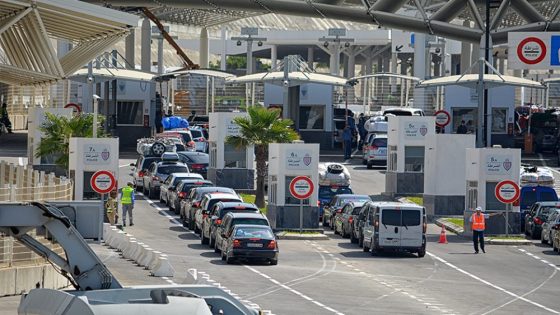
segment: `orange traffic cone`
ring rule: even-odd
[[[447,244],[448,243],[446,235],[446,231],[445,226],[442,225],[442,229],[440,235],[440,237],[438,243],[445,244]]]

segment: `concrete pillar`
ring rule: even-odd
[[[351,78],[355,76],[355,67],[356,69],[355,59],[356,55],[353,53],[352,53],[348,55],[348,78]]]
[[[142,23],[141,30],[141,70],[144,71],[151,72],[151,26],[149,18],[145,18]]]
[[[481,47],[479,44],[472,44],[471,61],[471,65],[474,64],[479,61],[478,60],[480,55]],[[474,66],[473,68],[472,66],[471,73],[474,74],[478,74],[479,72],[479,66]]]
[[[158,74],[162,74],[164,70],[163,69],[164,65],[163,56],[163,47],[164,41],[163,43],[163,38],[158,38],[157,62],[158,66]]]
[[[200,35],[199,64],[200,68],[209,68],[209,42],[208,31],[206,27],[202,27]]]
[[[505,59],[504,57],[501,57],[497,58],[498,67],[498,71],[503,75],[505,70]]]
[[[472,46],[469,42],[463,41],[461,45],[461,54],[460,69],[460,73],[464,73],[470,66],[471,64],[471,60]],[[471,23],[470,21],[465,21],[464,20],[463,25],[464,26],[470,27]]]
[[[133,29],[129,35],[125,38],[125,52],[126,64],[126,68],[130,69],[134,69],[135,65],[135,30]]]
[[[343,77],[348,78],[349,76],[349,56],[347,54],[343,54]]]
[[[330,60],[329,64],[330,74],[339,76],[340,58],[340,52],[339,45],[335,43],[333,45],[329,46]]]
[[[276,68],[277,64],[277,45],[272,45],[271,48],[271,66],[274,70]]]
[[[427,72],[426,69],[426,58],[427,54],[426,39],[426,35],[421,33],[416,33],[415,36],[414,59],[413,72],[414,70],[414,76],[419,78],[422,80],[426,79]],[[426,98],[425,89],[420,88],[416,88],[414,91],[414,107],[422,109],[426,111],[428,107],[426,103]]]
[[[226,27],[222,27],[221,32],[222,49],[221,50],[221,59],[220,68],[222,71],[226,71],[227,65],[227,43],[228,33],[227,29],[224,28]]]
[[[308,47],[307,61],[309,69],[314,69],[314,47]]]
[[[365,65],[365,73],[366,75],[374,73],[373,72],[373,68],[372,70],[373,62],[373,58],[371,56],[367,56],[366,58]]]

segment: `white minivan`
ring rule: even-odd
[[[424,257],[426,252],[426,235],[427,221],[424,207],[413,204],[393,202],[376,202],[372,204],[372,211],[369,212],[364,224],[363,231],[363,251],[370,251],[373,256],[380,251],[386,250],[407,251],[413,253],[417,253],[419,257]]]

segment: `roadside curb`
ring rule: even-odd
[[[278,239],[285,240],[311,240],[315,241],[320,240],[329,240],[329,238],[327,235],[319,233],[313,234],[302,234],[294,233],[280,232],[276,234],[278,238]]]
[[[436,225],[442,227],[440,226],[444,226],[446,230],[447,230],[460,236],[463,236],[464,229],[457,225],[447,221],[448,220],[442,219],[437,219],[435,222]]]
[[[493,245],[534,245],[532,244],[534,243],[529,240],[510,240],[496,239],[492,239],[491,237],[485,239],[485,243]]]
[[[509,245],[507,246],[518,245],[522,246],[525,245],[533,245],[533,242],[529,240],[518,240],[496,239],[492,237],[485,237],[485,243],[492,245]],[[445,229],[462,237],[467,238],[464,234],[464,230],[460,227],[444,219],[437,219],[434,223],[438,226],[444,226]]]

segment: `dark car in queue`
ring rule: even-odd
[[[206,153],[200,152],[184,151],[180,151],[182,152],[177,152],[179,156],[180,161],[188,165],[189,168],[192,172],[200,174],[205,178],[207,178],[207,170],[209,163],[209,155]]]
[[[356,201],[361,202],[371,201],[371,198],[367,195],[345,194],[341,194],[343,195],[338,195],[334,196],[329,204],[325,206],[324,214],[323,219],[323,224],[325,224],[325,220],[329,220],[327,225],[334,229],[334,223],[335,225],[336,216],[341,214],[342,207],[347,203],[352,201]]]
[[[329,185],[331,186],[323,185],[319,185],[319,192],[318,196],[319,202],[319,213],[320,219],[324,222],[329,222],[328,220],[326,221],[323,220],[324,209],[325,205],[329,204],[329,203],[335,195],[346,194],[353,194],[353,190],[349,186]],[[328,226],[328,224],[327,224],[323,226]]]
[[[209,235],[205,235],[203,232],[205,229],[205,219],[210,211],[216,203],[221,202],[243,202],[242,198],[238,194],[218,193],[209,193],[205,194],[201,201],[200,206],[197,210],[195,214],[195,232],[200,233],[201,239],[201,244],[208,244],[209,240]]]
[[[145,173],[143,178],[144,182],[143,191],[144,195],[147,195],[150,199],[154,199],[159,198],[160,194],[160,186],[163,181],[167,178],[167,176],[173,173],[190,173],[187,165],[183,163],[175,161],[165,161],[157,162],[158,163],[153,162]]]
[[[184,226],[194,231],[195,227],[195,216],[196,210],[200,207],[200,203],[205,194],[210,193],[226,193],[234,195],[237,193],[231,188],[225,187],[198,187],[192,189],[186,199],[181,199],[180,204],[180,216]]]
[[[340,234],[342,237],[347,238],[351,236],[353,231],[353,226],[361,209],[365,202],[366,201],[351,201],[343,206],[341,213],[336,217],[334,232],[336,234]]]
[[[169,206],[169,197],[170,192],[174,190],[180,181],[186,179],[202,179],[202,175],[201,177],[200,174],[190,173],[175,173],[168,175],[166,179],[161,183],[160,188],[160,202],[164,203]]]
[[[350,237],[352,243],[357,243],[361,248],[363,245],[363,230],[370,211],[372,211],[373,206],[373,202],[369,201],[363,204],[358,214],[353,221],[353,228]]]
[[[137,192],[143,190],[143,178],[147,170],[152,163],[162,161],[161,157],[157,156],[147,156],[141,155],[135,163],[131,163],[130,165],[132,167],[133,184]]]
[[[170,192],[169,199],[169,206],[172,211],[179,214],[181,200],[185,199],[192,188],[197,187],[209,187],[214,186],[213,182],[208,180],[200,179],[185,179],[180,182],[174,190]]]
[[[542,244],[552,244],[554,228],[555,227],[560,225],[560,209],[556,209],[550,213],[546,221],[542,224],[541,241]]]
[[[525,218],[525,233],[532,238],[537,239],[541,239],[542,225],[547,219],[549,214],[556,210],[560,208],[560,202],[556,201],[551,201],[547,202],[538,202],[533,205],[529,211]]]
[[[279,252],[276,238],[272,230],[269,226],[259,225],[237,224],[223,234],[223,240],[221,250],[221,258],[229,264],[233,263],[237,260],[262,260],[267,261],[272,265],[277,265]]]
[[[216,252],[219,252],[219,247],[216,247],[216,231],[218,226],[221,225],[223,217],[228,213],[233,212],[242,212],[259,213],[259,209],[254,204],[243,202],[218,202],[213,206],[208,215],[204,218],[203,229],[200,235],[205,235],[209,240],[209,246],[215,249]]]

